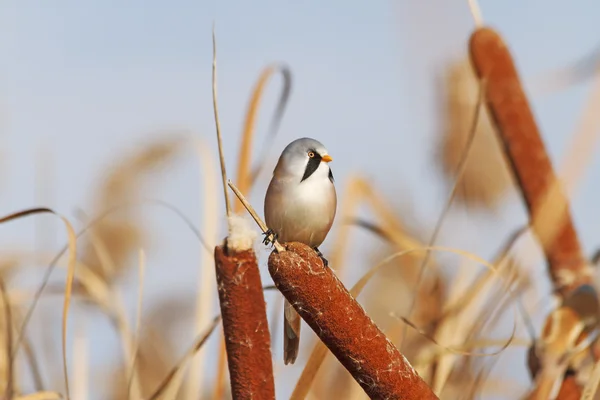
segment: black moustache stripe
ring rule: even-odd
[[[333,183],[334,183],[334,179],[333,174],[331,168],[329,170],[329,180]]]
[[[303,176],[301,182],[305,180],[311,176],[318,168],[321,162],[321,157],[318,153],[314,152],[315,156],[309,159]]]

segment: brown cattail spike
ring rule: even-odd
[[[270,273],[277,287],[285,297],[341,363],[371,398],[400,399],[437,399],[437,397],[393,344],[374,323],[335,275],[331,269],[325,267],[320,257],[309,247],[300,243],[287,243],[285,252],[271,252],[268,264]]]
[[[486,82],[486,99],[493,119],[528,208],[534,231],[541,243],[549,265],[550,273],[556,289],[564,296],[568,291],[582,283],[586,283],[590,279],[585,272],[587,264],[581,250],[580,244],[572,222],[565,195],[556,184],[557,180],[533,114],[530,108],[511,55],[503,39],[492,29],[485,27],[475,30],[470,39],[470,56],[478,76]],[[541,228],[537,216],[548,201],[546,197],[550,191],[560,206],[561,217],[550,226]],[[570,276],[566,283],[565,276]]]
[[[234,399],[250,398],[263,399],[274,399],[275,395],[269,333],[264,296],[259,271],[255,254],[253,250],[237,251],[229,250],[224,246],[216,246],[214,254],[218,288],[231,384],[232,395]]]

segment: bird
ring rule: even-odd
[[[284,148],[274,169],[272,178],[265,195],[264,206],[265,223],[268,229],[265,233],[264,244],[272,244],[277,240],[283,242],[300,242],[312,247],[323,261],[324,265],[328,268],[328,262],[319,249],[330,230],[334,221],[337,205],[337,196],[334,183],[334,178],[329,163],[333,160],[322,143],[312,138],[304,137],[293,141]],[[301,320],[295,309],[286,299],[284,305],[284,364],[294,363],[298,355]]]

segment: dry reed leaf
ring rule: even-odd
[[[89,346],[89,339],[87,335],[85,324],[85,315],[78,322],[75,331],[73,342],[72,356],[73,360],[73,398],[79,400],[86,400],[90,394],[89,381],[89,368],[90,364],[88,348]]]
[[[13,320],[12,313],[13,301],[11,294],[7,293],[5,287],[4,282],[9,272],[12,272],[13,268],[2,270],[0,268],[0,286],[3,306],[0,309],[0,393],[11,392],[14,388],[15,381],[12,357],[13,336]],[[15,267],[19,264],[10,263]],[[4,342],[6,345],[2,345]]]
[[[132,348],[133,338],[126,319],[122,303],[118,292],[113,292],[104,280],[94,272],[97,268],[93,270],[84,264],[80,263],[78,268],[80,268],[79,277],[80,282],[85,289],[90,299],[108,313],[120,335],[125,357],[125,362],[129,362],[133,352]],[[166,208],[177,215],[195,235],[202,245],[202,255],[210,254],[211,249],[207,240],[211,243],[216,242],[214,235],[216,231],[216,218],[213,211],[216,207],[211,195],[205,197],[205,207],[204,230],[208,233],[204,238],[187,217],[175,207],[165,202],[156,200],[147,200],[134,203],[118,205],[97,217],[77,235],[80,236],[95,226],[114,213],[135,205],[156,205]],[[209,189],[216,186],[215,181],[211,174],[215,170],[211,167],[214,162],[213,158],[201,141],[196,142],[199,152],[202,169],[205,182],[204,193],[215,193]],[[102,242],[99,236],[91,234],[89,242],[91,247],[95,248],[99,260],[105,263],[113,262],[107,252],[107,247]],[[206,293],[202,290],[199,295],[200,304],[199,308],[202,312],[207,308]],[[202,268],[201,278],[205,277],[206,273],[214,272],[213,267]],[[203,279],[203,286],[207,281],[209,285],[214,279],[208,279],[212,276],[208,273],[208,278]],[[134,383],[134,388],[139,387],[139,383]],[[134,394],[140,390],[134,389]]]
[[[77,284],[84,289],[80,294],[89,302],[97,306],[109,317],[121,339],[125,355],[123,364],[128,364],[127,368],[123,367],[123,372],[119,372],[116,380],[111,378],[117,388],[118,382],[124,378],[130,370],[129,363],[134,352],[133,348],[134,338],[129,329],[123,307],[119,302],[113,288],[109,287],[106,282],[95,273],[93,268],[81,263],[77,263]],[[151,324],[145,326],[145,332],[148,337],[145,343],[146,347],[139,351],[152,359],[150,364],[152,368],[161,369],[157,357],[152,356],[164,342],[153,332],[164,331],[163,325],[168,326],[172,323],[168,321],[155,322],[151,317]],[[165,316],[186,318],[185,307],[189,302],[182,301],[171,310],[161,309],[157,311]],[[152,385],[167,372],[160,370],[156,375],[149,378],[147,384]],[[172,349],[161,352],[167,355]],[[122,387],[126,386],[127,382],[123,381]],[[126,398],[125,392],[121,398]],[[64,265],[56,264],[60,267]]]
[[[486,332],[495,333],[504,328],[497,326],[501,317],[507,308],[515,304],[514,300],[520,301],[512,296],[501,298],[494,302],[493,296],[489,296],[488,304],[484,307],[480,318],[471,331],[468,336],[468,341],[479,340],[479,336],[486,334]],[[475,377],[470,384],[471,398],[475,399],[477,394],[482,395],[486,393],[484,388],[494,364],[500,359],[496,357],[489,361],[480,359],[476,360],[470,359],[465,360],[472,364],[473,369],[479,369],[479,374]],[[527,286],[527,282],[521,284],[514,289],[514,293],[517,297]],[[528,341],[522,341],[523,345],[531,345],[531,335]],[[520,345],[514,339],[509,346]],[[486,310],[493,310],[487,314]]]
[[[201,224],[205,237],[205,248],[201,249],[196,299],[193,331],[196,335],[206,330],[211,323],[210,317],[217,298],[216,293],[216,279],[213,252],[218,240],[218,206],[217,197],[212,194],[218,192],[216,176],[218,176],[215,166],[216,162],[213,153],[203,140],[197,139],[195,145],[199,166],[201,170],[203,203]],[[188,375],[189,379],[185,388],[184,398],[194,398],[204,391],[203,384],[207,350],[201,349],[192,356],[192,360]]]
[[[447,318],[460,311],[470,303],[474,301],[489,281],[493,278],[493,274],[486,270],[482,270],[471,286],[471,290],[467,291],[453,306],[445,308],[442,318]],[[513,259],[509,256],[509,252],[521,236],[527,230],[523,229],[519,229],[516,233],[511,236],[500,252],[494,259],[493,265],[497,266],[498,269],[502,269],[506,265],[516,265]],[[520,276],[520,279],[526,280],[526,278]],[[510,282],[509,276],[507,278],[506,282]]]
[[[428,367],[431,385],[434,391],[445,398],[447,390],[457,386],[461,386],[468,380],[466,376],[473,376],[474,371],[468,367],[469,363],[457,373],[459,366],[459,354],[468,354],[472,356],[484,355],[483,353],[477,354],[471,351],[464,351],[469,347],[462,343],[474,343],[477,339],[469,339],[473,333],[469,331],[470,327],[476,325],[478,321],[486,320],[486,315],[491,315],[490,310],[494,309],[500,303],[485,304],[482,308],[481,303],[474,303],[478,296],[470,296],[471,302],[465,303],[463,293],[477,291],[490,295],[490,290],[482,291],[484,285],[478,284],[474,285],[468,278],[473,275],[467,272],[465,268],[473,268],[465,263],[457,276],[455,283],[451,289],[445,310],[455,308],[452,304],[462,303],[466,308],[462,307],[456,312],[449,314],[445,311],[445,317],[432,324],[433,333],[428,335],[426,331],[420,334],[424,337],[429,337],[432,343],[444,343],[452,345],[453,349],[442,346],[443,352],[439,348],[439,344],[435,347],[417,342],[411,342],[407,348],[413,350],[411,354],[418,355],[421,359],[424,357],[429,358],[430,362],[424,365],[415,366],[421,375],[423,369]],[[508,341],[504,341],[498,352],[486,355],[498,354],[514,342],[514,337]],[[497,277],[502,272],[504,276],[503,281],[512,281],[499,267],[492,275]],[[507,287],[500,288],[501,293],[506,293]],[[432,354],[438,354],[438,357],[432,357]],[[484,344],[481,340],[476,343]],[[457,348],[453,345],[462,345]],[[426,298],[424,304],[428,304]],[[457,297],[460,293],[463,296]],[[485,271],[490,274],[490,270]]]
[[[469,359],[461,358],[456,364],[444,388],[443,392],[439,394],[441,399],[447,399],[474,400],[479,397],[476,396],[476,391],[471,384],[474,380],[478,382],[482,379],[482,372],[477,373],[477,369],[473,362]]]
[[[97,278],[90,281],[82,281],[84,288],[94,291],[89,293],[97,293],[101,290],[104,296],[98,300],[104,300],[102,306],[110,310],[114,310],[117,322],[118,330],[121,337],[125,360],[125,364],[128,365],[135,355],[134,347],[134,341],[128,321],[125,314],[123,302],[120,293],[101,276],[93,270],[85,270],[90,274],[85,276]],[[89,243],[95,250],[101,267],[98,271],[114,270],[111,257],[101,237],[91,229]],[[136,400],[141,397],[141,390],[139,381],[135,373],[132,377],[131,382],[127,381],[128,394],[133,396]]]
[[[435,329],[434,337],[437,341],[449,344],[453,346],[458,345],[462,345],[465,338],[464,330],[469,329],[464,317],[469,315],[463,307],[455,318],[448,318],[442,319]],[[431,384],[435,393],[441,393],[454,366],[455,361],[459,358],[457,354],[445,354],[435,361],[435,373],[433,373]],[[453,284],[449,286],[448,298],[446,300],[447,305],[459,300],[462,293],[468,290],[470,286],[473,282],[469,279],[474,275],[472,275],[470,266],[466,263],[461,263],[458,273]]]
[[[394,319],[390,317],[390,312],[396,312],[404,314],[408,310],[396,308],[400,305],[408,305],[411,299],[410,294],[414,289],[417,282],[421,258],[414,255],[404,260],[397,259],[391,262],[397,263],[397,268],[390,268],[383,270],[373,278],[370,291],[366,305],[374,311],[370,314],[384,326],[387,325],[383,322],[386,318],[388,323],[395,323]],[[436,269],[432,274],[424,278],[423,284],[419,287],[417,304],[427,304],[427,307],[417,307],[416,314],[412,320],[420,325],[427,325],[440,317],[445,289],[445,277]],[[386,240],[387,246],[382,250],[372,252],[375,258],[379,259],[383,256],[407,249],[424,247],[422,239],[412,239],[424,235],[408,232],[404,229],[391,232],[372,224],[370,230]],[[409,239],[419,246],[407,248],[404,242],[396,239],[402,236]],[[409,358],[413,358],[409,350],[405,355]],[[418,346],[412,345],[411,349]],[[367,227],[363,223],[361,227]]]
[[[495,208],[512,185],[512,177],[505,157],[495,132],[488,110],[484,108],[481,112],[472,146],[462,175],[457,183],[457,199],[469,205]],[[441,155],[440,159],[442,170],[450,180],[456,179],[456,172],[464,153],[473,119],[473,111],[477,102],[478,82],[467,59],[450,63],[444,78],[445,93],[444,116],[444,129],[441,141]]]
[[[444,310],[444,316],[437,325],[434,337],[437,341],[453,345],[463,345],[467,342],[477,340],[473,335],[484,333],[483,326],[487,321],[489,316],[502,314],[493,310],[499,310],[503,303],[499,297],[503,297],[508,291],[510,283],[514,281],[512,263],[508,262],[496,262],[497,272],[491,274],[489,270],[473,280],[468,279],[474,275],[467,270],[472,268],[465,262],[451,287],[451,292],[447,304]],[[442,393],[459,358],[457,354],[444,354],[435,362],[436,368],[432,384],[436,393]],[[497,274],[503,274],[503,284],[498,287],[496,280],[492,279]]]
[[[499,322],[501,314],[499,313],[486,312],[486,310],[495,308],[499,310],[508,305],[513,301],[520,302],[522,293],[531,287],[532,281],[524,274],[522,266],[511,259],[506,272],[504,272],[505,276],[504,285],[497,286],[489,291],[487,302],[483,304],[481,318],[478,318],[474,327],[472,334],[476,332],[482,332],[486,326],[490,329]]]
[[[372,318],[385,329],[390,340],[394,343],[400,343],[404,334],[407,343],[403,353],[409,360],[414,360],[420,353],[433,346],[431,342],[414,330],[395,329],[405,324],[399,325],[394,315],[407,315],[416,287],[416,304],[412,317],[412,321],[419,326],[427,326],[429,331],[436,329],[435,323],[440,318],[445,296],[447,289],[446,279],[437,268],[425,275],[422,280],[422,284],[417,288],[419,269],[423,258],[416,255],[402,259],[395,259],[390,263],[396,266],[384,269],[374,277],[370,284],[369,293],[365,299],[365,304]],[[382,251],[374,251],[375,257],[380,258],[384,255],[403,250],[402,246],[393,241],[393,236],[386,233],[388,246]],[[429,383],[436,366],[432,364],[426,368],[416,369],[420,376]],[[412,233],[409,237],[423,236]]]
[[[2,353],[2,360],[0,363],[0,376],[4,378],[4,385],[0,385],[0,389],[4,394],[8,398],[12,397],[15,390],[15,385],[14,366],[12,354],[13,336],[13,326],[12,307],[4,281],[0,276],[0,290],[2,302],[2,315],[0,316],[2,319],[1,325],[2,329],[2,342],[5,343],[5,347],[1,347],[4,351],[0,351]]]
[[[213,323],[208,328],[196,341],[192,347],[188,350],[184,356],[169,372],[166,377],[148,399],[151,400],[157,400],[167,392],[171,383],[178,380],[178,377],[182,374],[190,360],[197,351],[202,348],[204,344],[218,325],[221,319],[220,315],[213,319]]]
[[[498,273],[502,273],[504,277],[502,287],[492,286],[494,274],[486,270],[472,281],[468,281],[467,273],[459,274],[456,279],[463,284],[452,286],[453,295],[451,294],[437,327],[434,338],[439,341],[449,343],[458,338],[466,342],[476,340],[473,336],[477,334],[484,334],[483,328],[491,315],[497,319],[503,313],[492,310],[501,310],[503,306],[509,304],[500,301],[514,281],[525,282],[518,273],[522,270],[508,257],[508,252],[520,234],[512,236],[495,260],[493,264],[497,266]],[[457,383],[448,381],[454,369],[453,365],[458,361],[458,357],[449,354],[444,356],[435,363],[436,367],[433,384],[439,394],[449,386]],[[521,284],[521,290],[525,287]],[[512,295],[509,299],[513,299]]]
[[[263,69],[253,90],[249,103],[244,124],[244,129],[238,157],[238,165],[236,185],[245,196],[249,195],[258,174],[262,166],[262,163],[258,166],[256,171],[251,172],[250,162],[252,149],[252,144],[258,111],[266,85],[275,73],[280,72],[284,80],[284,84],[272,122],[265,142],[268,146],[272,143],[278,127],[280,123],[291,92],[291,71],[288,66],[281,64],[272,64]],[[233,210],[237,213],[241,212],[245,209],[238,200]],[[267,149],[266,147],[263,152],[263,156],[259,159],[264,162]]]
[[[75,274],[76,256],[76,236],[72,226],[66,218],[52,210],[47,208],[36,208],[25,210],[8,215],[4,217],[0,218],[0,224],[36,214],[50,213],[60,218],[64,225],[68,235],[68,251],[67,274],[64,297],[62,323],[62,355],[64,379],[67,400],[69,399],[69,389],[67,363],[66,350],[66,335],[67,321],[70,303],[72,287]],[[24,332],[20,332],[19,336],[23,338]],[[20,344],[18,339],[17,344]],[[16,354],[17,348],[14,353]]]
[[[598,391],[598,387],[600,386],[600,359],[594,365],[590,377],[588,381],[584,386],[581,400],[590,400],[594,399],[597,395]]]
[[[489,298],[493,298],[490,288],[484,290],[496,275],[491,271],[487,269],[481,272],[477,278],[472,282],[468,280],[473,274],[466,270],[472,268],[462,262],[462,267],[456,277],[454,285],[450,286],[450,290],[444,306],[442,305],[443,295],[438,295],[437,319],[429,320],[425,319],[422,324],[415,321],[416,325],[425,326],[429,325],[433,340],[449,344],[456,339],[468,340],[468,330],[462,334],[456,333],[468,325],[464,318],[468,318],[471,322],[480,321],[479,314],[489,315],[485,309],[495,308],[492,304],[487,307],[479,307],[480,313],[475,308],[470,313],[466,313],[479,298],[487,294]],[[472,370],[462,370],[458,380],[456,374],[456,363],[460,359],[454,353],[428,363],[429,369],[424,367],[417,370],[421,375],[429,378],[436,393],[441,393],[451,386],[461,385],[466,378],[467,373],[474,375]],[[519,229],[512,235],[496,257],[493,263],[501,272],[509,259],[507,254],[526,229]],[[411,341],[409,348],[420,358],[429,357],[433,354],[439,354],[439,348],[428,343]],[[432,296],[436,296],[433,291],[429,297],[427,290],[420,304],[429,306]],[[508,282],[512,281],[510,276],[506,275],[504,281]],[[448,282],[441,276],[437,282]],[[513,265],[510,261],[508,265]]]
[[[62,395],[60,393],[51,391],[42,391],[34,393],[15,397],[14,400],[59,400],[63,399]]]
[[[135,332],[135,341],[132,360],[131,361],[129,376],[127,387],[127,394],[135,400],[141,399],[139,384],[139,382],[132,397],[131,393],[133,381],[137,382],[136,366],[139,347],[139,343],[143,304],[143,293],[145,269],[145,253],[142,248],[139,251],[139,270],[138,293],[136,317]]]
[[[2,295],[2,306],[0,306],[0,392],[6,396],[11,393],[11,397],[21,392],[19,385],[20,374],[19,355],[16,350],[14,335],[18,330],[21,325],[20,316],[20,307],[24,306],[15,297],[17,289],[7,291],[5,285],[5,280],[0,273],[0,284]],[[23,351],[22,354],[25,362],[30,371],[33,381],[35,390],[41,390],[41,380],[39,366],[36,357],[33,353],[29,338],[23,333],[19,338],[20,347]],[[61,290],[58,294],[62,296],[65,290]],[[30,296],[26,299],[28,300],[33,296]]]
[[[36,391],[40,391],[44,388],[44,384],[43,384],[40,365],[37,358],[38,356],[33,350],[32,344],[29,338],[26,336],[23,340],[23,351],[25,355],[25,359],[33,380],[34,388]],[[17,309],[15,313],[14,319],[15,321],[14,326],[18,326],[21,319]],[[61,293],[65,293],[62,290]]]
[[[180,322],[189,319],[193,310],[188,298],[168,298],[153,307],[144,318],[143,328],[137,344],[137,354],[135,364],[136,376],[139,381],[141,398],[147,399],[156,389],[157,383],[162,381],[168,373],[175,360],[173,355],[176,351],[175,342],[169,338],[170,330],[164,327],[174,327]],[[111,378],[113,390],[109,398],[115,400],[129,400],[128,385],[131,374],[131,358],[125,358],[112,374]],[[129,336],[130,344],[133,338]]]
[[[501,347],[505,344],[506,340],[479,338],[466,341],[460,345],[460,351],[467,352],[474,349],[484,347]],[[429,365],[434,362],[437,358],[446,354],[454,354],[442,347],[436,347],[432,353],[426,354],[422,354],[417,358],[413,364],[416,369],[418,365],[420,368]],[[510,343],[509,347],[528,347],[531,343],[530,339],[515,337]]]
[[[113,288],[109,287],[105,281],[94,272],[94,269],[82,263],[77,263],[77,282],[84,290],[80,293],[88,302],[98,307],[109,317],[121,339],[125,355],[123,363],[128,365],[128,368],[123,368],[125,372],[119,372],[117,380],[111,378],[111,382],[117,382],[129,373],[129,363],[134,353],[132,349],[134,341],[133,335],[130,331],[123,307],[118,298]],[[153,336],[149,343],[148,348],[143,350],[150,353],[156,349],[162,342],[157,338]],[[178,312],[165,311],[165,315],[178,316],[183,307],[179,305],[174,309]],[[148,326],[147,336],[159,329],[152,326]],[[159,365],[154,358],[151,366],[156,367]],[[155,325],[162,327],[162,323],[156,323]],[[148,383],[153,384],[158,377]],[[61,263],[56,265],[62,267]],[[126,386],[126,381],[122,386]]]
[[[79,262],[79,283],[85,291],[84,295],[108,314],[113,322],[120,336],[126,359],[126,363],[130,361],[133,354],[133,336],[127,322],[119,294],[112,291],[105,281],[94,271],[98,271],[98,264],[94,270]],[[188,219],[178,210],[167,203],[159,201],[141,201],[136,204],[141,206],[145,203],[156,205],[167,208],[182,219],[203,245],[202,252],[206,253],[209,248],[206,242]],[[112,262],[106,246],[101,242],[101,237],[91,234],[89,242],[90,247],[96,250],[98,259],[105,263]],[[128,208],[136,202],[128,204],[119,204],[92,221],[89,226],[77,234],[80,236],[116,212]],[[201,152],[201,159],[205,168],[212,160],[209,153],[207,157]],[[149,381],[151,385],[157,379]],[[217,229],[212,229],[208,232],[213,232]],[[56,264],[56,258],[51,265]],[[211,226],[217,225],[215,221]],[[140,386],[135,383],[134,387]],[[205,269],[211,271],[210,267]],[[212,203],[208,202],[210,207]]]
[[[224,197],[226,215],[229,219],[231,215],[231,207],[228,189],[227,186],[227,176],[224,152],[222,144],[222,139],[218,107],[217,92],[217,51],[215,29],[215,27],[213,23],[212,36],[212,45],[213,49],[212,56],[212,94],[214,118],[220,166],[221,170],[222,186]],[[231,231],[231,227],[228,222],[229,231]]]
[[[144,177],[157,170],[173,158],[179,149],[183,147],[184,142],[179,135],[175,136],[161,137],[122,159],[111,168],[97,194],[94,208],[97,213],[138,200]],[[106,248],[103,254],[108,255],[110,261],[99,259],[98,252],[93,250],[91,245],[87,244],[82,252],[82,260],[87,264],[94,267],[102,278],[110,282],[129,264],[128,259],[133,251],[143,245],[145,237],[142,231],[141,222],[135,215],[131,209],[125,209],[119,213],[115,213],[104,218],[91,229],[91,233],[100,239]]]
[[[77,283],[82,290],[80,294],[90,303],[98,307],[108,316],[115,327],[116,331],[120,334],[125,354],[130,354],[129,345],[132,342],[131,333],[126,329],[127,325],[126,317],[121,305],[115,300],[113,291],[102,278],[96,275],[93,269],[83,263],[76,262],[77,276]],[[78,351],[75,358],[77,361],[77,356],[83,353]],[[57,263],[57,266],[61,267],[63,266]],[[82,380],[78,378],[78,384]]]
[[[129,349],[132,342],[132,335],[126,327],[127,323],[122,305],[118,302],[118,293],[115,295],[105,281],[95,273],[93,269],[82,263],[76,263],[78,272],[77,281],[73,287],[84,300],[96,305],[107,314],[119,334],[120,334],[126,355],[132,353]],[[69,248],[70,242],[54,258],[47,269],[41,286],[32,296],[25,293],[19,293],[14,301],[21,302],[33,297],[33,304],[29,307],[21,327],[20,335],[15,346],[15,353],[21,343],[26,347],[27,340],[23,334],[30,316],[48,281],[50,274],[55,266],[64,267],[59,261],[62,256]],[[173,206],[160,201],[148,201],[147,203],[164,207],[172,211],[183,220],[206,249],[206,244],[199,232],[194,228],[189,219]],[[83,235],[90,228],[107,216],[114,212],[130,206],[131,204],[117,206],[93,220],[90,225],[78,233],[77,237]],[[32,258],[32,263],[37,264],[45,261],[47,257],[37,254],[30,256],[24,253],[25,258],[19,257],[23,259]],[[64,288],[50,285],[45,292],[51,294],[59,294],[64,293]],[[36,387],[41,387],[39,376],[34,370],[34,378],[36,382]],[[34,365],[35,360],[27,353],[29,364]],[[98,241],[98,237],[93,237],[91,245],[94,245],[94,241]],[[104,252],[105,247],[97,246]],[[145,201],[138,204],[143,205]]]

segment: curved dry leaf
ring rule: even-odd
[[[71,241],[69,241],[57,254],[48,265],[46,269],[41,283],[36,291],[24,317],[16,341],[13,352],[13,358],[24,339],[24,333],[41,296],[49,281],[51,275],[58,262],[64,253],[71,250]],[[172,211],[185,222],[190,230],[194,233],[208,252],[209,250],[206,243],[187,217],[175,207],[163,201],[151,200],[146,200],[138,203],[126,204],[122,204],[114,207],[98,216],[76,234],[76,238],[80,237],[97,224],[112,213],[134,205],[147,203],[162,206]],[[88,285],[88,290],[91,286],[97,288],[103,291],[97,293],[107,293],[105,285],[100,282],[98,277],[89,270],[83,269],[79,273],[85,276],[89,276],[93,281],[100,284]],[[40,209],[42,213],[49,209]],[[106,303],[106,301],[101,301],[100,304]]]
[[[463,351],[467,353],[471,349],[483,347],[489,347],[493,346],[500,347],[504,346],[506,342],[504,340],[492,339],[487,339],[477,339],[465,342],[460,348]],[[422,357],[413,363],[415,367],[428,365],[434,362],[439,356],[454,353],[442,346],[436,346],[431,353],[426,354]],[[517,346],[528,347],[532,342],[528,339],[514,337],[509,347]],[[398,319],[402,321],[403,317]]]
[[[412,328],[417,331],[424,337],[431,341],[433,343],[442,348],[445,352],[453,354],[469,356],[470,357],[486,357],[499,355],[501,353],[510,346],[513,340],[516,333],[516,317],[513,326],[513,330],[508,340],[502,342],[502,344],[498,350],[494,352],[490,353],[479,353],[467,350],[463,350],[465,346],[457,347],[444,345],[438,342],[434,337],[418,327],[410,321],[404,317],[398,316],[399,319]]]
[[[250,161],[252,149],[252,143],[258,109],[261,102],[265,87],[269,80],[275,73],[280,72],[284,80],[284,84],[273,119],[265,143],[269,144],[272,143],[278,127],[283,116],[291,90],[291,71],[287,65],[279,64],[272,64],[265,68],[261,73],[252,93],[246,115],[238,159],[238,167],[236,184],[242,193],[248,196],[262,165],[260,164],[252,174],[250,168]],[[243,206],[238,200],[233,210],[237,213],[243,211]],[[263,154],[262,160],[266,159]]]
[[[388,268],[375,277],[372,285],[373,295],[368,296],[367,303],[370,309],[374,310],[371,315],[374,320],[380,321],[385,317],[389,317],[390,305],[395,304],[402,305],[409,301],[408,295],[414,288],[414,284],[417,278],[419,256],[414,256],[406,260],[395,260],[400,263],[399,268]],[[435,269],[434,275],[426,281],[419,291],[419,296],[426,297],[427,306],[418,310],[419,314],[414,319],[421,324],[429,324],[440,317],[443,296],[445,289],[444,277],[440,275],[439,270]],[[391,251],[386,248],[383,252],[390,253],[407,249],[404,242],[397,239],[400,235],[410,238],[417,236],[404,231],[391,233],[381,226],[365,220],[358,219],[351,222],[387,241]],[[382,250],[378,249],[374,251],[376,259],[381,259]],[[404,355],[411,359],[409,351]],[[408,248],[423,246],[419,244]],[[414,238],[414,243],[420,243]]]
[[[73,227],[67,219],[58,213],[48,208],[33,208],[14,213],[0,218],[0,224],[22,218],[28,216],[45,213],[49,213],[55,215],[61,219],[67,231],[68,237],[68,251],[67,273],[66,284],[64,296],[62,324],[62,347],[63,369],[67,399],[69,399],[69,389],[66,350],[66,337],[67,321],[73,283],[75,273],[76,257],[76,236]],[[23,327],[19,335],[20,339],[24,334]],[[16,353],[19,342],[18,338],[17,347],[13,353],[13,355]],[[11,358],[14,360],[14,356]]]

